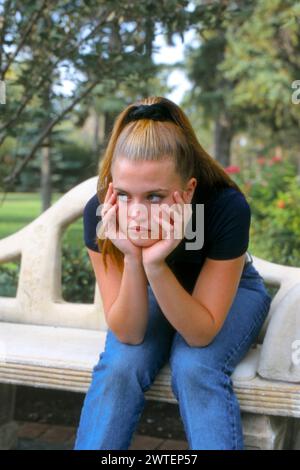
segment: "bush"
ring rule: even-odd
[[[252,252],[257,256],[282,264],[294,266],[300,266],[300,182],[295,165],[278,157],[268,158],[258,157],[250,169],[239,171],[235,168],[233,172],[229,166],[229,172],[245,194],[250,205],[252,216],[250,234]]]
[[[64,244],[62,250],[62,295],[65,300],[70,302],[89,303],[93,303],[94,298],[95,278],[91,264],[85,247],[76,248],[72,245]],[[19,264],[12,263],[8,263],[0,266],[0,296],[9,297],[16,297],[19,274]]]
[[[7,297],[15,297],[16,295],[18,282],[19,272],[19,264],[13,263],[7,263],[9,264],[4,264],[0,266],[0,296]]]
[[[62,250],[62,295],[65,301],[84,303],[92,303],[94,299],[95,281],[95,277],[87,251],[85,246],[78,248],[68,244],[64,244]]]

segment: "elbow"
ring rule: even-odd
[[[121,343],[129,345],[137,345],[141,344],[144,340],[144,336],[143,338],[130,337],[125,334],[124,335],[124,330],[122,333],[119,328],[118,330],[111,322],[106,324],[108,324],[108,326],[115,336]]]
[[[143,343],[144,339],[138,341],[127,343],[131,345],[137,346]]]
[[[134,341],[128,340],[130,341],[123,341],[123,343],[129,345],[133,346],[137,346],[143,343],[143,340],[139,341]]]
[[[210,345],[214,340],[218,333],[220,329],[221,325],[216,322],[214,317],[209,310],[205,308],[205,313],[209,313],[210,321],[204,325],[197,325],[197,328],[194,328],[193,332],[191,337],[189,337],[189,341],[185,340],[190,347],[206,347]]]
[[[198,347],[198,348],[202,347],[206,347],[210,345],[213,340],[213,339],[209,340],[203,341],[205,340],[199,341],[190,341],[189,340],[188,345],[193,348]]]
[[[199,335],[195,338],[189,340],[191,341],[187,341],[187,344],[191,347],[206,347],[210,345],[214,340],[214,337],[215,339],[217,333],[213,333],[215,334],[205,335]]]
[[[143,339],[135,340],[137,339],[125,338],[121,337],[123,338],[119,338],[119,341],[124,344],[135,346],[139,345],[144,342],[144,337]]]

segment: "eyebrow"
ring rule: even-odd
[[[155,192],[164,191],[168,191],[167,187],[166,189],[162,188],[157,188],[159,189],[154,189],[146,192],[143,194],[150,194]],[[126,193],[130,194],[128,192],[120,188],[115,187],[115,189],[125,193]]]

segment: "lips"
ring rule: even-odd
[[[134,230],[140,231],[149,230],[149,229],[145,227],[133,226],[134,227],[129,227],[129,229]]]

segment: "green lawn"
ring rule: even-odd
[[[3,194],[0,198],[0,239],[12,234],[24,227],[36,218],[41,214],[41,208],[40,193],[8,193],[2,203]],[[68,227],[63,237],[63,242],[72,243],[76,244],[78,246],[83,245],[83,235],[82,216],[78,220]],[[63,195],[55,193],[52,198],[52,205]]]

